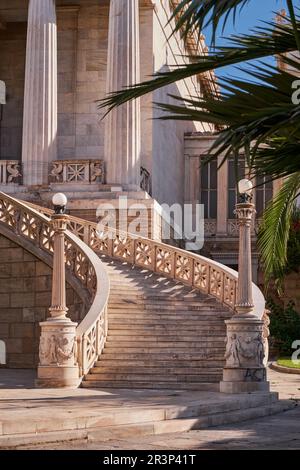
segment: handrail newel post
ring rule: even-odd
[[[65,236],[68,220],[68,216],[63,213],[55,213],[51,219],[51,223],[54,233],[53,269],[52,278],[52,300],[50,310],[50,317],[44,322],[40,323],[41,331],[39,351],[39,362],[36,386],[42,388],[65,387],[78,387],[79,383],[79,375],[78,354],[76,330],[77,324],[73,322],[67,316],[68,309],[66,305],[66,284],[65,261]]]
[[[244,200],[236,205],[236,214],[238,219],[239,231],[239,272],[237,288],[235,309],[236,313],[230,320],[225,321],[227,329],[226,348],[225,356],[226,362],[223,372],[223,379],[220,385],[220,391],[224,393],[235,393],[265,391],[269,391],[269,384],[266,377],[265,356],[264,324],[263,320],[259,318],[254,310],[252,274],[251,247],[251,235],[252,219],[255,212],[255,207],[248,198]]]

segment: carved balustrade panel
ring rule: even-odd
[[[193,285],[200,290],[205,293],[209,293],[209,266],[207,263],[194,260],[193,284]]]
[[[72,233],[82,240],[84,240],[85,234],[85,225],[72,220],[68,220],[67,227]]]
[[[94,227],[90,227],[89,234],[89,246],[97,253],[99,253],[107,255],[109,254],[110,241],[108,232],[100,231],[96,228]]]
[[[140,239],[142,240],[136,240],[135,245],[135,263],[136,265],[144,267],[150,270],[154,270],[155,262],[154,255],[155,257],[155,249],[154,245],[150,241],[144,240]]]
[[[238,220],[236,219],[229,219],[227,222],[227,231],[228,235],[234,237],[238,237],[239,235],[239,229]]]
[[[188,284],[192,284],[193,276],[193,260],[191,257],[183,255],[183,254],[176,253],[175,262],[175,278],[182,281],[183,282]]]
[[[224,276],[224,303],[233,309],[235,308],[236,299],[237,281],[228,275],[226,273]]]
[[[175,273],[175,253],[172,249],[168,249],[167,246],[158,246],[160,245],[156,246],[156,264],[155,268],[156,272],[161,273],[166,276],[169,277],[174,277]]]
[[[224,278],[224,274],[221,270],[211,266],[210,271],[210,276],[209,293],[213,295],[213,296],[222,301],[223,299]]]
[[[1,198],[0,203],[0,221],[6,225],[12,230],[17,230],[17,228],[19,217],[20,212],[18,208],[13,205],[10,201]]]
[[[134,239],[126,235],[120,234],[116,234],[114,239],[112,240],[113,248],[113,256],[125,260],[123,261],[134,262]]]
[[[51,164],[52,166],[50,174],[50,178],[51,182],[62,183],[85,183],[89,184],[94,183],[99,183],[104,184],[105,177],[104,164],[103,160],[77,160],[65,160],[53,161]]]
[[[204,232],[205,236],[212,236],[216,235],[217,229],[217,221],[213,219],[205,219],[204,222]]]

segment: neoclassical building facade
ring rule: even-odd
[[[49,206],[53,191],[64,191],[69,199],[69,208],[73,214],[93,220],[100,202],[109,202],[117,205],[118,196],[125,195],[133,202],[144,200],[150,215],[152,237],[161,238],[161,204],[203,203],[205,207],[205,228],[209,252],[215,258],[234,267],[237,263],[237,226],[233,212],[236,199],[236,191],[232,165],[229,161],[217,173],[217,162],[212,162],[207,168],[200,169],[202,156],[206,154],[212,139],[213,127],[205,123],[156,120],[161,112],[154,107],[153,102],[171,102],[170,94],[188,98],[210,93],[214,90],[212,73],[185,80],[115,109],[102,120],[104,112],[98,108],[98,101],[105,97],[106,93],[145,80],[153,74],[189,60],[188,56],[208,54],[204,36],[199,41],[191,34],[185,45],[179,33],[171,36],[174,23],[167,23],[178,0],[0,0],[0,78],[6,86],[6,103],[1,105],[0,170],[0,189],[26,200],[35,200]],[[272,194],[272,187],[257,190],[258,214]],[[240,175],[245,171],[241,163]]]

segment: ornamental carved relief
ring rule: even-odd
[[[251,367],[264,368],[264,359],[265,355],[263,338],[260,332],[248,333],[237,333],[230,331],[226,340],[226,350],[225,354],[226,364],[227,367]]]
[[[42,335],[40,340],[39,353],[40,366],[59,365],[77,365],[77,340],[75,335],[71,336],[62,334],[53,334],[47,335]]]
[[[20,171],[20,164],[15,162],[10,162],[8,163],[7,164],[7,175],[8,173],[7,182],[10,183],[17,182],[22,175]]]
[[[95,183],[97,182],[103,184],[105,177],[104,166],[104,162],[100,160],[77,160],[68,160],[54,161],[51,163],[52,167],[50,173],[50,181],[58,183]]]

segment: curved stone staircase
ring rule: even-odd
[[[209,295],[202,294],[177,282],[155,274],[143,269],[106,258],[102,258],[109,273],[111,290],[108,308],[109,325],[107,341],[103,353],[82,383],[84,387],[152,388],[218,390],[224,363],[225,340],[226,332],[224,320],[232,314]]]
[[[226,329],[224,321],[234,315],[238,278],[236,272],[214,261],[162,243],[115,230],[103,231],[94,223],[73,217],[69,217],[66,245],[66,266],[91,291],[90,309],[77,328],[79,374],[82,379],[82,387],[192,389],[218,391],[224,365]],[[34,244],[38,243],[48,254],[53,247],[49,241],[49,216],[53,211],[28,203],[24,204],[1,193],[0,221],[12,231],[16,231]],[[265,310],[264,297],[257,287],[253,284],[254,310],[259,319],[263,318]]]

